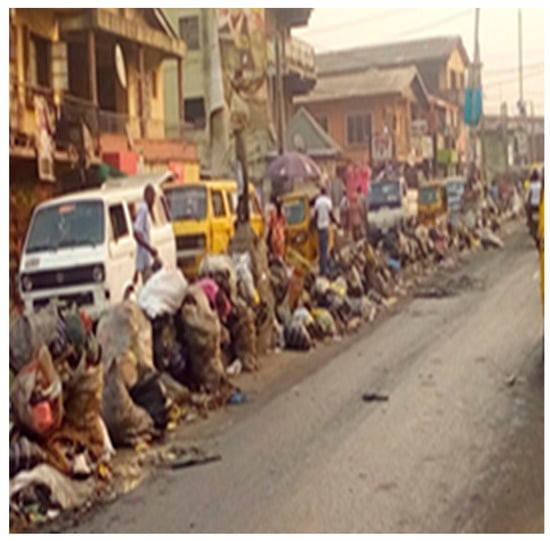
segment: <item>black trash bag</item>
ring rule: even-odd
[[[172,405],[170,400],[167,396],[167,391],[160,379],[160,373],[150,373],[132,387],[129,391],[130,396],[133,402],[145,410],[153,420],[156,429],[164,430],[169,422],[170,409]]]
[[[283,262],[279,258],[274,258],[270,261],[269,265],[271,284],[275,299],[276,304],[280,304],[287,295],[289,282],[287,270]]]
[[[175,379],[179,381],[183,381],[185,377],[186,367],[186,360],[182,335],[177,323],[177,319],[171,315],[163,315],[152,320],[153,358],[155,367],[162,372],[168,372]]]
[[[23,470],[30,470],[39,464],[46,461],[46,455],[41,446],[21,434],[16,434],[10,438],[9,457],[9,473],[11,478],[19,472]]]
[[[313,342],[304,324],[296,321],[284,327],[284,337],[286,346],[288,349],[300,351],[308,351],[313,346]]]

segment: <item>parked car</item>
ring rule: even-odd
[[[187,277],[195,277],[204,254],[218,254],[226,252],[230,240],[234,233],[238,197],[237,184],[235,180],[222,179],[218,180],[213,179],[188,183],[172,182],[163,186],[174,230],[177,253],[177,264]],[[250,223],[255,233],[260,236],[264,235],[264,219],[254,186],[249,185],[249,197]]]
[[[154,219],[151,223],[151,243],[158,251],[160,260],[168,267],[176,267],[175,239],[160,185],[173,177],[171,172],[161,174],[151,174],[108,181],[99,189],[82,191],[47,201],[38,206],[33,213],[25,241],[20,267],[20,289],[26,312],[36,310],[54,300],[62,307],[76,304],[79,308],[83,308],[92,319],[98,319],[111,303],[116,303],[122,300],[126,285],[132,280],[135,269],[136,242],[133,235],[133,218],[142,199],[145,186],[152,183],[157,194],[153,211]]]

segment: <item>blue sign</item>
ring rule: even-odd
[[[482,94],[480,88],[472,89],[467,88],[465,91],[464,118],[464,124],[472,126],[476,126],[480,123],[482,108]]]

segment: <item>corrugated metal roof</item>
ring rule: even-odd
[[[379,67],[412,64],[433,60],[444,60],[451,54],[454,49],[458,48],[466,64],[470,62],[463,45],[462,40],[459,36],[446,36],[426,39],[369,46],[315,55],[318,75],[358,70],[376,66]]]
[[[403,94],[408,93],[413,80],[417,78],[425,95],[423,99],[427,100],[427,93],[417,70],[413,65],[399,68],[381,70],[372,68],[365,71],[353,73],[347,73],[318,77],[317,83],[312,92],[307,95],[296,98],[295,103],[300,104],[356,97],[376,96],[387,94]]]

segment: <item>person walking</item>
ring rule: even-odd
[[[339,227],[338,223],[334,216],[332,202],[327,195],[326,187],[321,187],[320,194],[316,199],[314,205],[314,218],[318,233],[319,256],[320,276],[326,276],[327,270],[328,255],[329,227],[331,222],[335,224]]]
[[[282,202],[280,197],[275,197],[272,202],[274,207],[270,212],[268,226],[268,247],[271,254],[280,258],[284,258],[286,251],[286,232],[287,222],[282,207]]]
[[[143,199],[138,208],[135,221],[133,226],[135,239],[137,244],[136,255],[136,265],[133,283],[136,284],[139,276],[141,276],[143,286],[153,274],[153,267],[157,267],[160,263],[157,250],[150,244],[150,219],[154,221],[153,207],[155,202],[155,191],[152,185],[148,185],[145,187]]]

